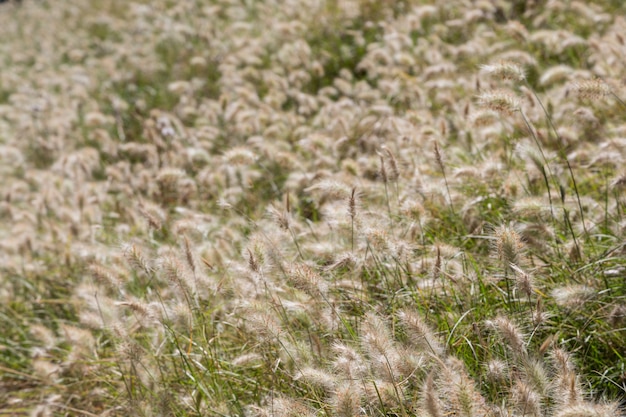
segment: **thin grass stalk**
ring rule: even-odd
[[[356,187],[353,187],[351,193],[349,200],[349,205],[348,209],[349,215],[351,219],[351,251],[354,252],[354,238],[356,210]]]
[[[442,156],[439,145],[437,141],[435,141],[434,144],[435,159],[444,179],[448,200],[448,204],[449,208],[452,218],[454,217],[454,210],[452,202],[452,198],[449,185],[446,174]]]
[[[541,154],[545,167],[542,167],[541,171],[548,194],[548,197],[550,205],[550,209],[553,226],[556,230],[557,226],[556,217],[554,210],[554,206],[553,199],[551,191],[550,182],[546,173],[546,167],[550,175],[550,176],[556,185],[556,179],[550,167],[541,145],[529,120],[523,110],[519,109],[521,115],[529,131],[529,132]],[[557,237],[555,235],[554,240],[555,244],[555,248],[559,248],[560,244]],[[562,257],[560,250],[556,252]]]
[[[387,148],[385,148],[385,152],[386,152],[390,162],[391,180],[394,184],[394,188],[396,200],[396,204],[399,205],[399,188],[398,184],[400,176],[400,174],[397,161],[395,157],[391,151]]]
[[[287,230],[290,234],[293,242],[295,246],[298,253],[299,258],[303,260],[305,259],[302,253],[298,240],[292,227],[291,226],[291,222],[289,217],[290,215],[290,199],[289,194],[285,194],[285,211],[283,216],[280,216],[281,218],[280,222],[282,227]]]
[[[580,213],[583,229],[588,240],[591,244],[595,252],[595,246],[590,238],[589,232],[587,229],[584,214],[584,212],[581,201],[578,186],[569,159],[565,153],[565,150],[563,146],[563,140],[556,128],[549,113],[535,91],[530,85],[526,79],[523,80],[539,104],[553,133],[558,141],[559,153],[560,158],[565,162],[570,176],[576,197],[578,206]],[[623,104],[623,102],[618,98],[619,102]],[[578,246],[577,241],[576,244]]]
[[[393,229],[393,220],[390,202],[388,187],[388,183],[389,179],[387,173],[383,156],[379,154],[381,166],[380,170],[380,174],[384,184],[385,196],[388,213],[389,219],[391,223]]]

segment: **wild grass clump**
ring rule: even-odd
[[[0,409],[6,415],[349,416],[624,416],[626,315],[625,172],[624,9],[618,1],[493,3],[338,0],[281,2],[72,0],[63,2],[27,1],[1,3],[0,164]]]

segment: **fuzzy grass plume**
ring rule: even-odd
[[[624,161],[626,157],[624,11],[620,2],[451,2],[339,0],[277,2],[70,0],[62,2],[25,0],[0,3],[0,177],[0,415],[349,416],[620,416],[626,389],[624,349],[626,305]]]

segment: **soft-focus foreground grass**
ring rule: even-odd
[[[198,415],[605,416],[620,415],[619,403],[626,395],[626,172],[625,11],[621,1],[483,1],[341,0],[235,1],[28,0],[0,4],[0,415]]]

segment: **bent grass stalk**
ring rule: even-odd
[[[523,81],[527,87],[532,93],[539,104],[545,116],[546,120],[558,143],[558,153],[560,158],[565,162],[572,184],[580,213],[583,228],[585,236],[590,243],[595,253],[595,245],[587,229],[584,210],[581,202],[580,195],[576,179],[570,162],[565,152],[563,139],[555,127],[551,116],[545,107],[542,101],[538,96],[534,89],[531,87],[526,78],[524,78]],[[522,114],[527,125],[530,126],[530,123],[522,111]],[[578,252],[581,253],[580,248],[576,239],[575,242]],[[534,137],[537,144],[540,147],[536,137]],[[574,235],[574,231],[570,228],[570,232]]]

